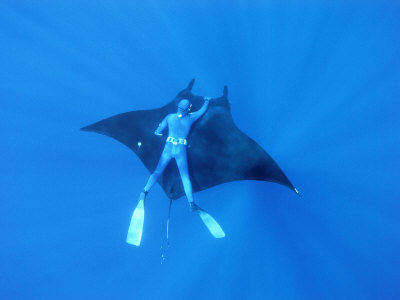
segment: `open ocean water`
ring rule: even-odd
[[[400,186],[400,112],[400,2],[396,0],[334,1],[322,0],[208,1],[109,1],[44,1],[0,0],[0,300],[34,299],[323,299],[400,299]],[[302,194],[300,198],[283,186],[264,182],[242,181],[225,184],[194,194],[195,200],[218,220],[228,236],[222,240],[213,239],[198,217],[189,212],[186,198],[179,199],[173,206],[170,230],[171,245],[162,264],[160,260],[168,209],[168,199],[158,184],[148,196],[142,246],[135,247],[125,243],[130,217],[149,174],[138,158],[124,145],[101,135],[79,131],[81,127],[115,114],[133,110],[158,108],[168,102],[195,77],[193,94],[220,97],[224,84],[228,86],[233,118],[238,127],[261,145],[271,155]]]

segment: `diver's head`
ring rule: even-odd
[[[185,99],[182,99],[178,104],[178,114],[183,115],[185,115],[189,112],[192,105],[190,104],[189,100]]]

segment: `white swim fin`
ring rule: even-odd
[[[225,233],[224,232],[218,223],[211,215],[195,204],[192,205],[194,205],[193,210],[198,213],[203,222],[206,226],[211,234],[216,238],[221,238],[225,237]]]
[[[127,243],[132,245],[139,246],[141,241],[143,231],[144,217],[144,203],[146,195],[143,191],[140,195],[138,204],[133,213],[126,240]]]

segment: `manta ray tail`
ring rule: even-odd
[[[146,195],[144,191],[140,195],[138,204],[137,205],[132,216],[130,225],[128,231],[126,242],[129,244],[136,245],[134,246],[139,246],[141,241],[143,231],[144,217],[144,203]]]

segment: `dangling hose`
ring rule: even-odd
[[[169,246],[169,227],[170,219],[171,209],[172,203],[172,199],[170,199],[168,214],[167,227],[166,237],[167,241],[167,245]]]
[[[170,244],[169,243],[169,229],[170,217],[171,213],[172,199],[170,199],[168,214],[167,224],[166,233],[166,247],[162,246],[165,244],[162,242],[161,249],[161,264],[163,264],[166,258],[166,254],[165,254],[168,249]]]

